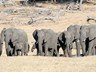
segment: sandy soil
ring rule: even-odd
[[[96,72],[96,56],[78,57],[79,58],[75,57],[70,58],[62,57],[47,57],[35,56],[36,54],[36,50],[32,53],[33,52],[29,52],[29,56],[25,56],[21,57],[22,56],[16,57],[7,57],[6,55],[5,48],[3,45],[3,53],[1,57],[0,58],[0,72]],[[51,29],[55,31],[56,32],[61,32],[65,30],[66,30],[66,28],[70,25],[78,24],[79,25],[84,25],[89,24],[86,22],[87,16],[96,16],[96,5],[87,5],[85,4],[82,11],[72,12],[74,13],[69,12],[65,12],[61,19],[55,22],[49,21],[45,21],[41,23],[38,24],[37,22],[35,25],[35,23],[31,25],[19,25],[17,21],[15,23],[14,21],[18,19],[20,19],[20,21],[25,21],[25,23],[28,19],[27,17],[23,18],[24,17],[17,18],[17,14],[7,15],[3,13],[0,13],[0,19],[4,19],[2,20],[0,20],[0,31],[4,28],[14,27],[19,29],[23,29],[28,35],[28,36],[30,47],[32,47],[32,45],[34,42],[34,40],[32,36],[32,32],[36,29],[43,29],[41,28],[47,29]],[[1,12],[2,10],[13,9],[23,9],[28,10],[28,13],[34,9],[34,7],[29,7],[13,6],[9,7],[11,6],[9,6],[5,8],[1,6],[0,7]],[[43,4],[43,7],[48,8],[50,6],[52,8],[56,8],[62,6],[60,5],[52,5],[50,4],[49,6],[45,4]],[[13,22],[11,19],[11,18],[15,18]],[[75,52],[76,51],[73,51],[73,55]],[[59,53],[62,53],[62,49],[61,52]]]

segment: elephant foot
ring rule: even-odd
[[[37,56],[44,56],[44,53],[37,53]]]
[[[2,52],[1,50],[0,53],[0,57],[2,53]]]
[[[59,57],[59,54],[57,54],[57,57]]]
[[[48,52],[43,55],[45,56],[49,56],[49,53]]]
[[[84,54],[80,54],[81,57],[86,56]]]
[[[66,57],[68,57],[68,55],[63,55]]]
[[[80,55],[77,55],[77,57],[80,57]]]

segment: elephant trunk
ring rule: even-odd
[[[31,49],[31,52],[33,52],[35,48],[36,48],[35,43],[34,43]]]

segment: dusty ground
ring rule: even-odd
[[[3,53],[1,57],[0,58],[0,72],[96,72],[96,56],[90,57],[91,56],[85,57],[75,57],[71,58],[59,57],[38,57],[34,55],[36,55],[36,51],[32,52],[34,53],[29,52],[29,56],[17,57],[7,57],[6,54],[4,46],[3,49]],[[20,29],[22,29],[27,32],[30,46],[32,47],[32,45],[34,42],[33,38],[32,37],[32,32],[36,29],[43,29],[41,28],[47,29],[51,29],[55,31],[56,32],[62,32],[64,30],[70,25],[78,24],[79,25],[85,25],[88,23],[86,22],[87,16],[96,16],[96,5],[86,5],[85,3],[82,11],[72,12],[65,12],[60,19],[54,22],[52,21],[43,21],[43,22],[30,25],[20,25],[19,23],[27,23],[29,19],[26,15],[27,14],[31,12],[36,7],[22,7],[17,5],[15,6],[10,6],[4,7],[0,6],[0,31],[4,28],[14,27]],[[18,11],[19,9],[23,10],[22,9],[26,11],[26,12],[21,13],[7,14],[3,12],[1,12],[6,10],[8,9],[16,9]],[[53,8],[57,8],[62,6],[60,5],[54,5],[48,4],[50,5],[43,4],[43,7],[46,8],[50,7]],[[23,14],[25,15],[23,18],[21,14]],[[75,51],[72,53],[75,54]],[[19,22],[18,21],[19,19]],[[62,51],[61,52],[62,54]]]

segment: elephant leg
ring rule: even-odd
[[[9,43],[5,42],[6,54],[7,56],[11,56],[9,54],[8,44]]]
[[[70,58],[72,56],[71,53],[70,49],[70,45],[67,45],[67,53]]]
[[[95,55],[95,48],[93,46],[92,51],[92,55]]]
[[[2,46],[0,49],[0,57],[2,53]]]
[[[66,56],[65,48],[62,48],[64,56]]]
[[[8,56],[12,56],[13,54],[13,50],[8,44],[8,48],[6,48],[7,57]]]
[[[96,54],[96,46],[95,48],[95,56]]]
[[[13,54],[13,50],[10,46],[9,44],[8,46],[8,42],[5,42],[6,54],[8,56],[12,56]]]
[[[59,57],[59,53],[57,49],[57,44],[55,48],[55,49],[57,57]]]
[[[59,48],[57,48],[57,54],[59,57]]]
[[[1,50],[0,53],[0,57],[2,53],[2,52]]]
[[[43,49],[42,51],[43,47],[42,49],[42,43],[38,43],[39,45],[39,51],[38,55],[44,56],[43,55]]]
[[[37,57],[39,54],[39,49],[37,47]]]
[[[57,57],[59,57],[59,53],[56,48],[56,53]]]
[[[85,49],[86,51],[85,47],[86,49],[85,41],[82,41],[81,43],[82,55],[86,55],[86,52]]]
[[[0,57],[2,53],[2,49],[0,49]]]
[[[25,55],[28,55],[29,50],[28,45],[28,43],[25,43]]]
[[[65,57],[68,57],[68,51],[66,47],[65,50]]]
[[[20,51],[17,51],[17,56],[21,56]]]
[[[54,4],[55,3],[58,1],[54,0]]]
[[[7,47],[6,50],[6,55],[9,56],[10,56],[9,53],[9,51]]]
[[[88,55],[92,55],[92,50],[94,42],[95,41],[90,41],[89,43],[88,54]]]
[[[52,47],[51,53],[48,55],[51,56],[49,55],[54,56],[54,49]]]
[[[21,56],[25,55],[24,54],[24,49],[21,49]]]
[[[54,3],[54,0],[51,0],[51,3]]]
[[[17,51],[15,47],[13,51],[14,53],[13,52],[14,56],[17,56]]]
[[[76,47],[77,53],[76,51],[78,58],[80,55],[80,44],[79,40],[76,40]]]
[[[45,56],[48,56],[48,44],[46,42],[45,47]]]

